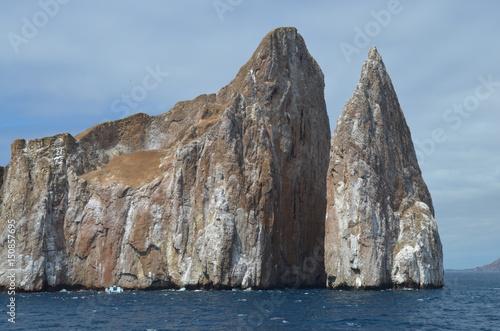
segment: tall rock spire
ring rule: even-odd
[[[327,274],[327,286],[332,289],[360,289],[401,287],[430,288],[443,286],[443,275],[442,248],[435,220],[431,197],[420,171],[410,133],[391,81],[381,57],[376,48],[372,47],[362,69],[361,78],[352,97],[347,103],[339,119],[331,142],[330,163],[327,181],[327,208],[325,246],[325,266]]]

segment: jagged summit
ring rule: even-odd
[[[382,62],[382,58],[376,47],[377,46],[372,46],[368,54],[368,60],[374,60],[372,61]]]
[[[377,49],[373,46],[363,66],[360,79],[353,96],[346,104],[337,124],[332,140],[327,192],[328,196],[325,249],[325,262],[329,288],[381,288],[406,286],[421,288],[443,286],[442,249],[435,221],[431,197],[420,171],[410,133],[389,75]]]
[[[252,56],[249,62],[262,60],[268,58],[274,58],[274,60],[291,61],[293,62],[297,57],[306,56],[306,60],[311,60],[315,62],[309,53],[307,47],[303,38],[294,27],[280,27],[269,32],[262,40]],[[285,63],[276,63],[279,65],[283,65]],[[315,69],[319,69],[319,65]]]
[[[251,95],[257,93],[256,86],[263,88],[269,84],[286,84],[287,81],[314,77],[319,80],[324,81],[324,77],[320,67],[315,60],[310,54],[302,37],[294,27],[281,27],[271,31],[264,37],[251,57],[244,66],[242,66],[234,80],[224,88],[219,91],[218,96],[221,101],[234,97],[234,91],[237,90],[246,95]]]
[[[383,174],[391,188],[410,189],[415,185],[419,186],[416,192],[420,200],[424,201],[430,208],[434,216],[434,211],[430,194],[421,176],[421,172],[412,140],[410,130],[408,126],[391,79],[387,71],[381,56],[374,45],[369,53],[368,59],[364,62],[359,83],[356,87],[353,97],[347,103],[339,121],[346,121],[345,125],[337,125],[339,138],[349,133],[354,135],[353,143],[360,148],[359,152],[365,157],[379,174]],[[390,175],[405,169],[407,174],[401,178]]]

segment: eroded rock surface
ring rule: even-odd
[[[381,57],[374,46],[370,51],[369,56],[363,66],[360,81],[338,120],[331,144],[330,164],[327,182],[327,208],[325,250],[325,266],[328,278],[327,286],[332,289],[364,289],[409,287],[414,288],[431,288],[443,286],[443,263],[442,248],[434,215],[431,197],[420,171],[410,133],[391,81]]]
[[[28,141],[18,139],[12,145],[12,158],[0,185],[0,227],[4,230],[9,219],[16,223],[16,254],[17,286],[24,291],[66,287],[102,288],[114,284],[127,288],[203,287],[208,288],[275,288],[287,286],[321,286],[326,282],[323,261],[324,224],[330,128],[323,95],[324,81],[320,68],[308,52],[302,38],[294,28],[279,28],[269,33],[231,83],[215,94],[202,95],[193,100],[181,102],[165,114],[157,116],[139,114],[117,121],[102,123],[74,137],[67,133]],[[8,285],[7,232],[0,233],[0,285]]]

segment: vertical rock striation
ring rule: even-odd
[[[442,248],[434,215],[431,197],[420,171],[410,133],[389,76],[378,50],[373,46],[362,69],[361,78],[352,98],[348,101],[339,119],[331,142],[330,165],[327,180],[327,207],[325,249],[325,266],[327,274],[327,286],[332,289],[364,289],[409,287],[414,288],[434,288],[443,286],[443,263]]]
[[[323,95],[324,81],[320,68],[308,52],[303,39],[294,28],[280,28],[270,32],[231,83],[215,94],[202,95],[193,100],[180,102],[165,114],[157,116],[139,114],[117,121],[102,123],[74,137],[67,133],[41,139],[13,141],[10,166],[0,169],[0,225],[4,230],[9,219],[16,223],[17,254],[15,263],[18,287],[26,291],[66,287],[101,288],[115,283],[126,288],[157,288],[174,287],[207,288],[272,288],[288,286],[320,286],[326,282],[323,260],[324,225],[330,128]],[[0,233],[0,286],[8,286],[7,232]]]

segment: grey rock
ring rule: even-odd
[[[327,207],[325,245],[325,266],[327,274],[327,287],[331,289],[367,289],[408,287],[413,288],[434,288],[443,286],[443,261],[442,248],[430,194],[424,181],[418,164],[410,133],[390,78],[380,55],[374,46],[363,66],[360,81],[338,120],[331,144],[330,164],[327,181]]]
[[[497,260],[489,264],[485,265],[481,267],[477,267],[472,270],[477,271],[491,271],[500,272],[500,259]]]

